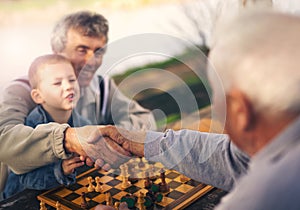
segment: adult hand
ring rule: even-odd
[[[99,127],[99,131],[100,131],[103,137],[107,137],[111,140],[112,140],[119,145],[121,145],[124,149],[132,154],[141,157],[145,156],[144,155],[144,143],[146,136],[146,132],[144,131],[130,131],[114,126],[108,125],[110,126],[103,126]]]
[[[95,209],[96,210],[114,210],[116,209],[110,206],[103,205],[99,204],[101,205],[97,205]],[[129,210],[128,206],[126,202],[122,202],[122,204],[121,202],[118,208],[120,210]]]
[[[72,137],[80,143],[81,147],[76,150],[83,151],[98,165],[107,170],[111,167],[116,168],[121,164],[129,160],[129,157],[132,155],[127,151],[125,150],[119,145],[114,141],[110,140],[109,137],[105,137],[101,132],[101,126],[86,126],[79,128],[74,128],[75,132]]]
[[[64,147],[67,153],[76,153],[80,156],[80,160],[83,161],[85,161],[88,166],[92,166],[94,163],[94,161],[90,158],[88,157],[86,153],[83,149],[78,139],[76,129],[78,128],[67,128],[65,132],[64,143]]]

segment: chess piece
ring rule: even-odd
[[[44,201],[41,201],[40,204],[40,210],[47,210],[46,206]]]
[[[56,210],[62,210],[61,205],[57,200],[56,205]]]
[[[98,176],[96,177],[95,178],[96,184],[95,191],[98,192],[102,192],[103,190],[103,189],[102,185],[100,181],[100,177]]]
[[[186,182],[190,179],[182,174],[180,176],[180,180],[183,184],[184,183]]]
[[[91,176],[90,176],[86,179],[88,179],[88,183],[89,183],[87,190],[89,192],[93,192],[95,188],[93,184],[92,185],[93,180]]]
[[[149,196],[149,192],[147,192],[145,197],[144,198],[145,200],[144,205],[146,209],[153,209],[154,203],[156,201],[152,200],[151,196]]]
[[[144,168],[145,166],[145,164],[142,157],[140,157],[139,160],[138,167],[140,168]]]
[[[137,201],[137,206],[139,209],[140,210],[146,210],[144,203],[145,203],[144,194],[141,192],[140,191]]]
[[[106,198],[106,205],[109,206],[113,206],[112,198],[110,193],[108,192],[105,194]]]
[[[131,184],[129,180],[128,181],[128,177],[124,176],[122,178],[121,188],[122,190],[126,189],[131,186]]]
[[[123,196],[120,201],[121,202],[126,202],[129,209],[134,208],[137,200],[136,196],[130,194],[126,194],[128,195]]]
[[[147,189],[151,188],[152,182],[150,179],[149,175],[146,171],[145,174],[144,188],[145,187]]]
[[[117,210],[119,210],[120,202],[115,202],[114,204],[114,208]]]
[[[88,202],[86,200],[86,196],[85,192],[82,192],[81,197],[81,204],[80,205],[82,209],[88,209]]]
[[[126,164],[124,164],[120,166],[122,179],[121,188],[123,190],[131,186],[131,184],[128,179],[129,175],[128,172],[128,168]]]
[[[159,185],[160,192],[164,193],[169,192],[170,188],[166,182],[165,179],[165,172],[166,171],[162,170],[160,172],[161,183]]]
[[[146,198],[145,196],[146,199],[148,197],[153,203],[156,202],[158,203],[162,201],[163,197],[163,196],[162,194],[158,192],[153,192],[150,188],[146,194]]]
[[[150,165],[149,167],[149,171],[148,174],[151,181],[154,182],[157,178],[157,176],[155,174],[155,169],[154,165]]]

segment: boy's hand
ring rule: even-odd
[[[72,157],[68,159],[63,160],[62,163],[62,167],[64,175],[68,175],[74,172],[74,169],[79,167],[85,164],[83,163],[85,162],[81,161],[80,157],[75,156],[77,157]]]

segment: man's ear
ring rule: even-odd
[[[44,101],[42,96],[41,95],[40,91],[37,89],[32,89],[31,92],[31,96],[33,100],[36,104],[42,104]]]
[[[231,118],[231,120],[234,120],[235,129],[237,129],[240,131],[246,131],[253,128],[254,125],[255,127],[255,113],[253,109],[253,107],[250,101],[244,93],[243,93],[239,90],[232,90],[227,96],[227,113]]]

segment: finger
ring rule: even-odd
[[[86,157],[84,156],[80,156],[80,160],[83,161],[87,160],[86,159]]]
[[[120,210],[129,210],[128,206],[126,202],[122,202],[121,204],[120,202],[119,209]]]
[[[95,165],[98,167],[96,168],[100,168],[105,164],[103,160],[101,159],[97,159],[95,162]]]
[[[86,165],[91,166],[93,166],[94,162],[91,158],[87,157],[85,161]]]
[[[76,168],[81,166],[85,164],[86,163],[79,161],[81,162],[75,162],[69,165],[73,168]]]
[[[109,138],[107,137],[104,139],[108,145],[112,150],[113,151],[114,151],[122,155],[130,157],[131,155],[129,151],[124,150],[124,148],[123,148],[118,144]]]
[[[113,207],[100,204],[96,206],[95,209],[96,210],[115,210]]]
[[[71,164],[72,163],[79,162],[85,162],[81,160],[80,157],[74,157],[70,159]]]
[[[95,130],[93,130],[86,140],[86,142],[90,144],[94,144],[95,143],[103,138],[103,134],[102,134],[101,130],[97,129]]]
[[[109,171],[111,168],[111,166],[107,163],[103,165],[102,169],[106,171]]]

